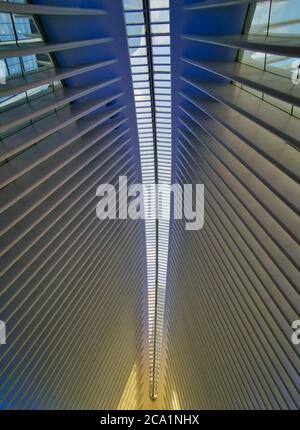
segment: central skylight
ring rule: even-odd
[[[135,102],[140,152],[142,179],[143,184],[150,187],[156,183],[171,186],[171,97],[169,0],[124,0],[124,7]],[[145,213],[160,214],[159,221],[154,217],[145,219],[145,225],[147,260],[148,295],[149,361],[150,383],[150,397],[154,400],[157,396],[163,332],[165,295],[167,272],[170,214],[170,198],[167,192],[162,199],[157,193],[151,193],[150,199],[145,198],[144,205]]]

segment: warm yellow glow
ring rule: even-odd
[[[137,365],[136,363],[133,367],[123,392],[117,408],[119,410],[135,410],[141,408],[141,403],[139,386]]]
[[[178,396],[176,392],[173,389],[172,398],[172,410],[180,410],[181,408],[179,402]]]

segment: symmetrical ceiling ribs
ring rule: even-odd
[[[127,31],[137,117],[143,185],[151,187],[156,183],[169,186],[171,182],[171,92],[169,0],[124,0],[125,18]],[[145,213],[155,215],[145,220],[147,256],[148,291],[149,371],[150,375],[150,397],[154,400],[157,396],[163,332],[164,312],[168,257],[170,212],[170,198],[164,193],[163,199],[158,193],[152,193],[150,199],[146,198],[144,204]]]
[[[298,0],[256,2],[205,0],[201,2],[177,0],[171,4],[172,31],[173,113],[173,136],[176,141],[176,180],[180,183],[203,183],[205,187],[205,220],[203,229],[191,235],[185,231],[183,223],[176,222],[172,234],[169,281],[172,288],[167,290],[168,327],[167,368],[165,380],[164,407],[170,408],[174,399],[185,409],[295,409],[300,407],[300,360],[299,347],[291,342],[291,324],[300,314],[299,265],[299,221],[300,207],[299,164],[300,122],[296,115],[300,100],[299,85],[292,83],[291,60],[299,48],[300,26],[300,10]],[[247,49],[245,56],[235,48]],[[246,20],[247,12],[251,14],[251,19]]]
[[[0,319],[6,323],[8,341],[0,348],[0,408],[69,409],[114,409],[120,404],[132,404],[141,407],[143,345],[144,275],[145,258],[143,230],[141,224],[122,221],[100,221],[96,216],[96,188],[102,183],[117,184],[120,175],[127,176],[129,184],[140,181],[135,110],[131,94],[131,78],[121,1],[101,1],[103,8],[89,9],[87,0],[75,2],[79,7],[68,7],[69,1],[38,1],[27,4],[0,2],[0,56],[6,68],[6,84],[0,85],[0,189],[1,254],[0,271]],[[130,391],[131,400],[122,394],[130,378],[135,389]]]

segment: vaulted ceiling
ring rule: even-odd
[[[6,345],[0,345],[0,407],[10,409],[138,409],[143,408],[194,409],[257,409],[300,408],[300,349],[291,342],[292,322],[300,318],[299,275],[299,185],[300,87],[289,76],[299,55],[300,12],[295,0],[262,1],[174,0],[35,0],[0,3],[0,54],[8,79],[0,87],[0,220],[1,224],[0,299],[0,320],[6,322]],[[104,183],[117,185],[120,176],[126,176],[129,183],[204,184],[205,210],[203,229],[187,232],[184,220],[99,220],[96,216],[97,186]],[[149,206],[169,212],[171,199],[153,199]]]

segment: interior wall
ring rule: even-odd
[[[38,17],[46,42],[64,42],[104,37],[113,38],[110,43],[57,52],[54,57],[57,69],[110,60],[116,60],[111,66],[64,80],[65,88],[78,89],[115,79],[113,84],[74,101],[66,110],[66,116],[105,97],[118,97],[85,117],[49,134],[46,138],[1,165],[0,170],[4,174],[8,168],[15,169],[19,178],[1,189],[2,212],[1,221],[6,228],[1,237],[1,263],[0,318],[6,322],[7,342],[0,349],[0,404],[3,409],[95,409],[141,408],[143,403],[144,362],[146,321],[145,243],[143,223],[138,221],[100,220],[96,218],[96,206],[100,198],[96,197],[97,186],[104,183],[117,184],[120,175],[127,175],[129,183],[140,182],[140,170],[135,113],[123,12],[121,0],[107,1],[40,1],[32,3],[55,6],[103,8],[108,14],[104,16],[68,16],[42,15]],[[88,130],[71,144],[67,144],[67,139],[84,129]],[[92,126],[99,116],[105,118],[96,128]],[[60,119],[54,115],[51,120],[54,128]],[[29,133],[36,132],[30,124]],[[113,115],[108,114],[115,109],[119,111]],[[24,162],[28,166],[23,175]]]
[[[185,221],[176,221],[173,226],[167,297],[167,324],[166,369],[163,384],[163,406],[168,409],[292,409],[299,408],[299,347],[291,343],[291,324],[299,315],[299,295],[296,257],[298,250],[299,231],[296,226],[289,228],[289,222],[299,222],[299,216],[290,197],[299,195],[299,186],[289,173],[295,170],[295,159],[299,163],[299,152],[288,142],[279,139],[280,130],[267,131],[261,124],[246,118],[218,100],[218,91],[225,87],[232,93],[232,105],[236,101],[234,87],[231,82],[181,60],[184,56],[199,61],[229,63],[235,61],[236,50],[182,39],[182,34],[221,36],[225,34],[241,34],[246,11],[244,6],[210,8],[205,10],[182,11],[183,5],[191,5],[191,1],[171,1],[171,32],[173,36],[172,64],[173,112],[173,130],[176,170],[173,182],[205,185],[204,227],[198,231],[185,231]],[[210,89],[215,88],[215,97],[210,97],[209,91],[200,91],[203,85]],[[256,99],[249,95],[245,104],[248,110]],[[190,102],[182,94],[197,98],[197,105]],[[196,80],[196,85],[190,85],[180,77]]]

